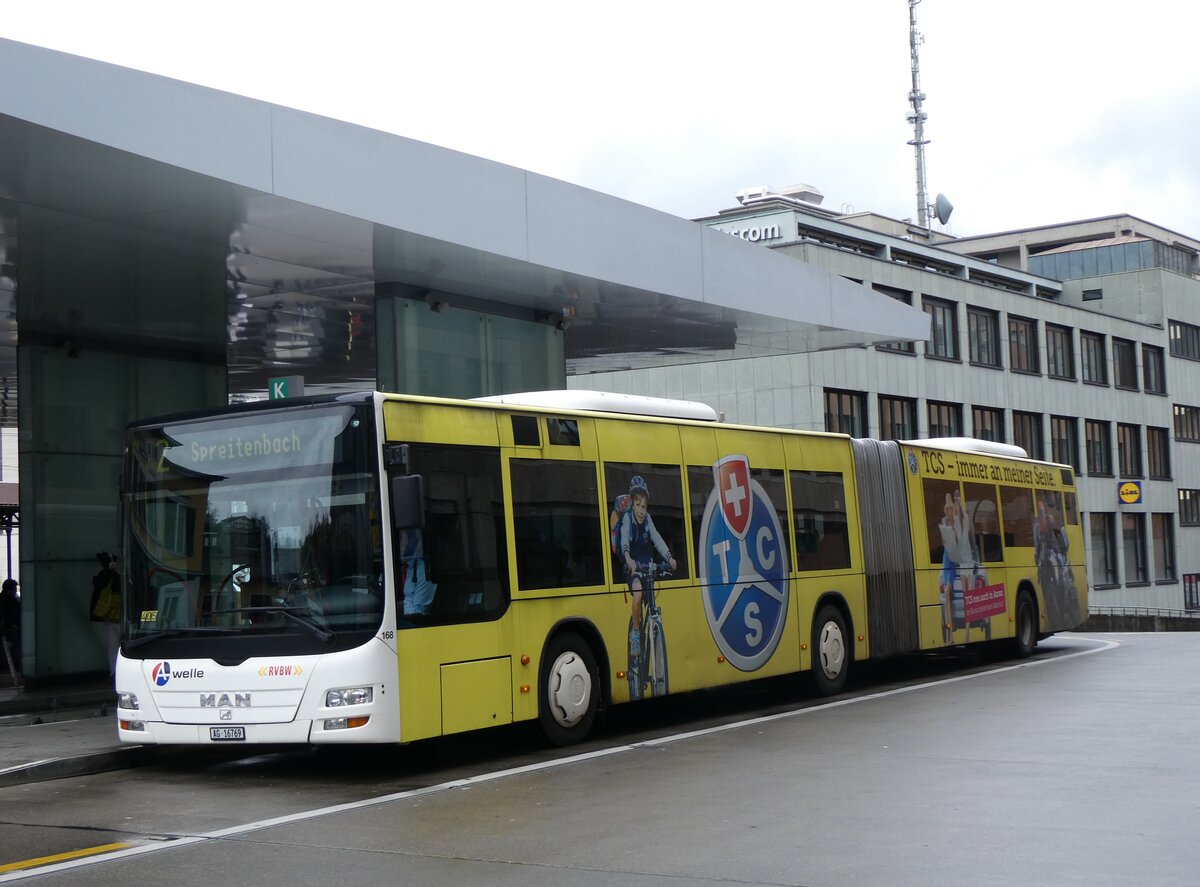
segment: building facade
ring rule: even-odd
[[[729,421],[844,432],[857,436],[903,439],[965,435],[1021,445],[1030,455],[1072,465],[1078,476],[1085,523],[1093,608],[1200,609],[1200,463],[1194,457],[1200,450],[1200,242],[1127,215],[956,240],[873,214],[838,215],[821,208],[816,189],[804,189],[803,197],[759,194],[738,207],[699,222],[836,273],[924,311],[931,317],[931,337],[922,342],[601,374],[569,380],[575,386],[710,402]]]

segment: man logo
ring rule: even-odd
[[[700,574],[706,617],[715,641],[728,662],[743,671],[755,671],[767,663],[778,645],[786,620],[789,592],[786,542],[773,503],[761,485],[751,477],[748,459],[743,454],[724,457],[713,465],[715,487],[707,502],[700,529]]]

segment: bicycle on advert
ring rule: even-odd
[[[666,643],[661,611],[656,598],[656,579],[670,579],[673,574],[663,565],[651,563],[639,565],[636,575],[641,581],[641,628],[640,639],[632,614],[629,625],[629,667],[627,673],[631,699],[642,699],[648,689],[651,697],[665,696],[668,692],[668,669]]]

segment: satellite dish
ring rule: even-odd
[[[944,194],[939,193],[936,197],[934,205],[935,216],[940,224],[944,225],[947,223],[954,208],[951,202]]]

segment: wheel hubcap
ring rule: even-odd
[[[820,633],[818,647],[819,664],[826,678],[835,679],[840,675],[844,664],[845,656],[845,643],[841,628],[836,622],[830,621],[825,624]]]
[[[565,727],[571,727],[580,722],[589,709],[592,692],[592,678],[582,658],[576,652],[568,651],[561,654],[553,664],[550,670],[548,682],[548,696],[550,710],[556,722]]]

